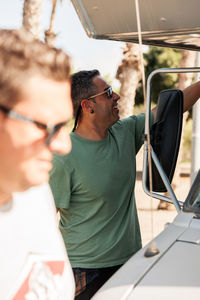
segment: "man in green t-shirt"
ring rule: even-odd
[[[116,104],[120,98],[112,89],[110,85],[102,78],[97,70],[91,71],[82,71],[72,75],[72,98],[74,110],[75,122],[74,130],[71,134],[72,146],[72,152],[65,156],[54,156],[54,168],[51,175],[50,184],[54,195],[56,206],[60,212],[60,229],[66,245],[70,261],[72,265],[76,282],[76,299],[90,299],[100,286],[123,264],[137,251],[141,248],[141,237],[135,201],[134,191],[136,172],[136,155],[142,144],[142,137],[144,130],[144,114],[119,120],[119,111]],[[191,90],[184,90],[184,110],[188,109],[198,98],[200,94],[200,85],[194,85],[192,97],[190,97]],[[156,110],[156,108],[152,112],[151,124]]]

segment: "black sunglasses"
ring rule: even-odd
[[[68,122],[65,122],[59,123],[55,125],[49,124],[45,124],[34,120],[30,118],[24,116],[20,114],[15,111],[4,106],[0,105],[0,110],[1,110],[8,116],[13,119],[19,120],[32,123],[36,125],[37,127],[46,131],[46,135],[45,142],[48,146],[49,145],[51,140],[54,136],[62,127],[66,126]]]
[[[88,99],[92,99],[96,97],[105,93],[107,93],[107,96],[110,100],[112,98],[113,94],[112,87],[111,86],[107,88],[103,91],[104,92],[99,93],[88,98]]]

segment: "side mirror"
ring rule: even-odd
[[[165,90],[160,93],[158,101],[156,118],[151,130],[151,144],[154,151],[164,171],[168,178],[170,183],[172,181],[176,165],[179,149],[182,129],[183,109],[183,95],[182,91],[177,89],[171,90]],[[156,167],[152,159],[152,187],[154,192],[167,192],[166,188]],[[147,172],[147,186],[149,186],[148,170]]]

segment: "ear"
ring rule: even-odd
[[[92,110],[94,110],[94,103],[91,101],[87,99],[85,99],[81,101],[81,104],[82,110],[88,113],[91,113]]]

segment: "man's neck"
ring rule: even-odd
[[[107,129],[100,127],[94,125],[96,124],[86,123],[88,124],[81,123],[77,128],[75,132],[77,135],[81,137],[86,139],[91,140],[97,141],[105,139],[108,135],[108,128],[105,128]]]

